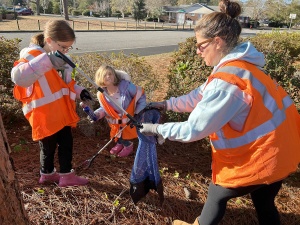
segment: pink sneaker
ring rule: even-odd
[[[41,172],[40,173],[41,177],[40,175],[39,183],[42,184],[57,183],[59,183],[60,177],[58,173],[57,173],[55,169],[54,170],[53,172],[49,174],[45,174]]]
[[[61,173],[59,174],[60,178],[58,186],[61,187],[78,186],[83,186],[88,184],[89,183],[88,179],[82,177],[76,176],[74,171],[72,168],[71,172],[67,173]]]
[[[125,157],[129,155],[133,152],[133,143],[132,143],[128,146],[123,148],[118,154],[119,157]]]
[[[117,154],[125,147],[121,144],[118,144],[118,142],[110,151],[111,154]]]

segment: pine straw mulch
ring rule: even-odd
[[[12,129],[7,129],[7,133],[13,151],[11,156],[13,160],[17,178],[19,182],[21,193],[26,211],[32,224],[47,224],[64,225],[68,224],[87,225],[108,224],[133,225],[169,225],[173,219],[182,219],[191,223],[200,213],[206,198],[208,185],[210,181],[210,152],[205,142],[201,141],[188,144],[166,141],[163,145],[157,146],[158,159],[163,181],[165,199],[164,204],[160,206],[158,195],[155,191],[151,191],[135,206],[132,201],[129,192],[129,179],[134,160],[134,154],[124,158],[111,157],[108,150],[112,145],[103,151],[94,161],[89,169],[77,171],[78,174],[88,178],[90,182],[87,186],[60,188],[56,185],[42,185],[38,184],[39,174],[39,148],[38,143],[31,141],[30,126],[20,124]],[[282,224],[291,225],[300,224],[300,171],[286,180],[276,200],[281,216]],[[94,137],[87,137],[77,128],[73,130],[74,138],[74,147],[73,162],[74,168],[78,167],[81,163],[90,158],[108,142],[108,136],[107,129],[99,126],[95,131],[101,134]],[[248,225],[257,224],[255,213],[250,197],[246,196],[229,201],[228,208],[221,225]],[[190,199],[185,195],[184,188],[188,188],[191,194]]]
[[[87,186],[60,188],[56,185],[42,185],[38,184],[39,174],[39,147],[37,142],[33,142],[31,138],[31,129],[26,121],[14,125],[6,126],[9,142],[13,151],[11,155],[14,165],[25,209],[32,224],[37,225],[96,225],[100,224],[115,225],[169,225],[173,219],[180,219],[192,223],[201,212],[206,198],[211,175],[210,166],[211,160],[210,149],[205,141],[200,141],[192,143],[183,143],[166,141],[163,145],[157,145],[159,167],[162,173],[165,200],[163,206],[160,205],[158,195],[155,191],[151,191],[141,201],[134,205],[129,194],[129,180],[134,160],[134,154],[124,158],[110,157],[109,150],[113,145],[108,146],[94,161],[89,169],[77,171],[78,174],[88,178],[90,182]],[[98,152],[108,141],[108,127],[102,122],[89,131],[81,128],[87,125],[83,115],[81,115],[80,127],[73,130],[74,140],[73,167],[75,168]],[[276,204],[280,212],[282,225],[300,225],[300,170],[287,179],[276,199]],[[226,213],[220,225],[255,225],[257,221],[253,205],[249,196],[229,200]],[[150,62],[156,70],[163,68],[162,75],[166,73],[168,55],[159,55],[151,58]],[[165,96],[161,91],[167,89],[167,84],[156,94],[159,101]],[[183,188],[190,190],[191,197],[187,198]],[[83,134],[94,133],[96,137],[87,137]],[[57,160],[55,166],[59,169]]]

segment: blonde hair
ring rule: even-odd
[[[98,69],[95,74],[95,82],[98,86],[103,87],[105,86],[104,81],[105,76],[108,71],[111,71],[114,75],[114,85],[117,86],[120,82],[121,79],[120,78],[113,67],[106,65],[101,65]]]
[[[45,38],[51,37],[50,38],[54,41],[62,41],[60,42],[74,41],[76,37],[74,31],[70,26],[68,22],[64,20],[51,20],[46,23],[43,34],[41,33],[34,35],[31,39],[31,43],[44,47],[45,43]]]
[[[236,2],[232,2],[229,0],[221,0],[219,3],[220,12],[215,12],[208,14],[204,15],[201,19],[198,20],[194,29],[195,33],[200,32],[204,38],[210,38],[219,37],[223,39],[226,43],[227,47],[227,51],[229,51],[237,45],[238,43],[242,28],[239,22],[236,18],[241,14],[241,8],[240,4]]]

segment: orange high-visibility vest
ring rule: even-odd
[[[75,101],[76,95],[74,87],[75,81],[73,80],[67,84],[61,78],[56,70],[52,69],[44,74],[44,76],[40,77],[34,84],[27,88],[15,85],[14,90],[14,97],[22,102],[23,106],[21,107],[26,118],[29,122],[32,128],[32,136],[33,140],[40,140],[57,132],[66,126],[70,126],[75,127],[79,119],[75,109],[76,109]],[[28,52],[26,58],[34,58],[43,52],[35,49]],[[14,66],[21,62],[28,62],[28,59],[23,58],[15,62]]]
[[[218,78],[238,86],[244,92],[252,96],[253,100],[249,114],[246,120],[242,131],[236,131],[227,124],[219,131],[210,135],[212,147],[212,179],[214,183],[226,187],[236,187],[260,184],[269,184],[283,179],[296,170],[300,161],[300,117],[293,102],[283,88],[281,87],[262,71],[254,65],[243,61],[235,61],[229,63],[222,67],[208,78],[208,84],[213,78]]]
[[[99,97],[101,104],[106,112],[107,114],[106,118],[111,129],[110,133],[110,137],[113,138],[119,131],[122,127],[126,126],[126,124],[129,120],[126,115],[122,113],[121,115],[117,113],[107,101],[107,99],[105,98],[104,94],[99,92]],[[137,86],[137,91],[134,97],[130,103],[126,110],[126,112],[132,116],[134,116],[135,108],[136,103],[141,96],[144,92],[144,91],[141,87]],[[126,140],[137,138],[137,133],[136,129],[129,126],[127,126],[122,132],[122,138]]]

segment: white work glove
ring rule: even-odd
[[[157,127],[160,125],[158,124],[142,123],[142,128],[140,128],[140,131],[143,135],[148,136],[154,136],[159,134],[157,130]]]
[[[140,131],[143,135],[148,136],[155,136],[158,144],[162,145],[165,141],[165,140],[162,135],[158,133],[157,128],[160,124],[154,124],[142,123],[143,128],[140,129]]]
[[[155,108],[161,110],[166,110],[166,101],[161,101],[163,102],[151,102],[146,106],[149,108]]]
[[[51,62],[53,66],[56,70],[60,70],[65,69],[65,65],[66,63],[61,57],[57,56],[56,56],[54,51],[52,51],[47,54],[50,59]]]

